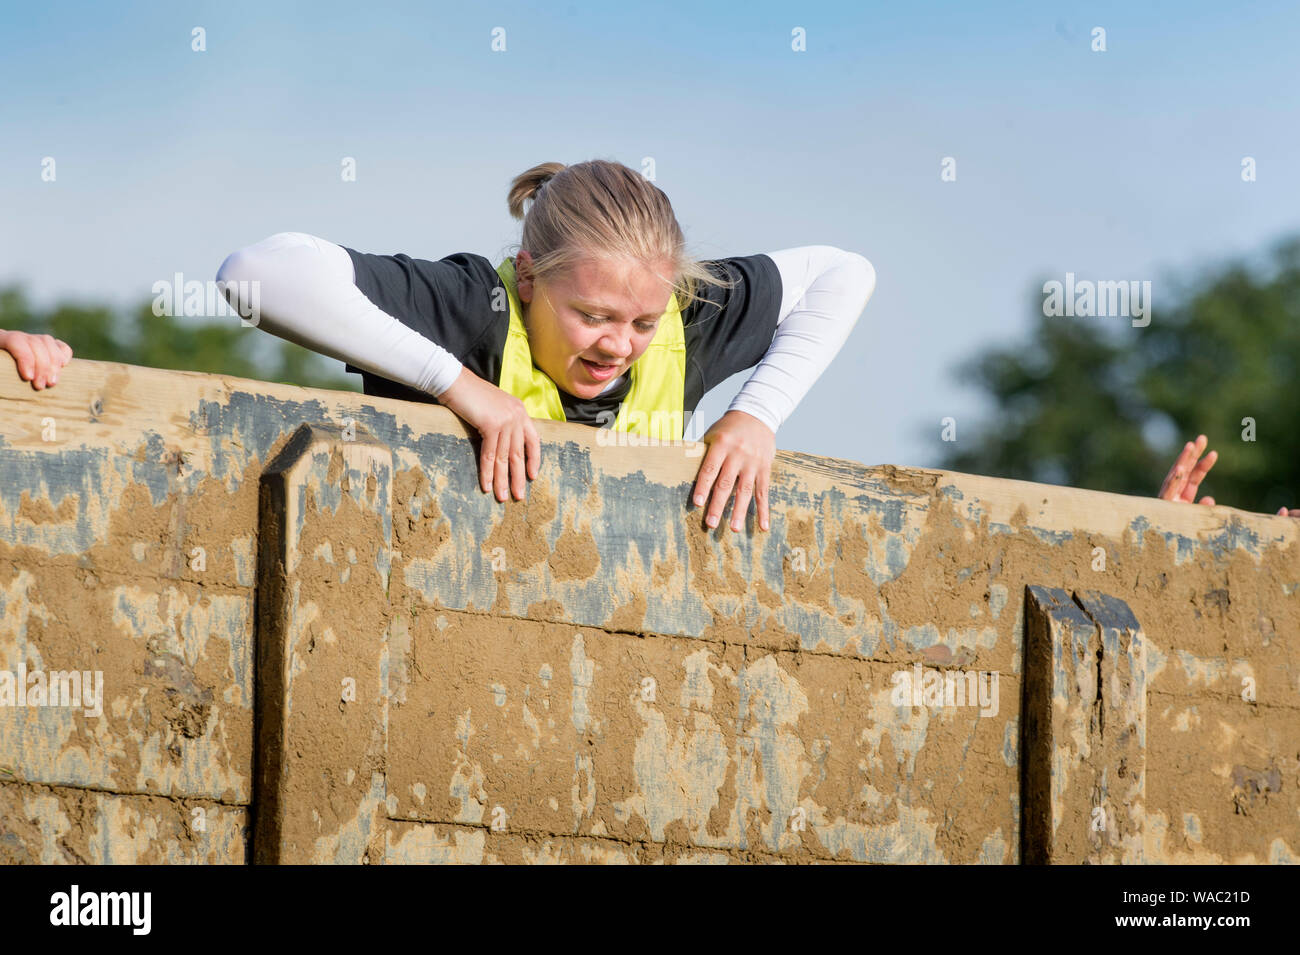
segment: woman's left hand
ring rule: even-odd
[[[697,475],[693,498],[695,506],[702,506],[712,493],[706,516],[706,525],[711,528],[717,526],[733,487],[737,490],[731,525],[734,531],[741,531],[752,496],[756,501],[759,524],[762,530],[769,530],[768,494],[771,468],[775,453],[775,434],[765,423],[744,412],[731,410],[712,426],[700,440],[709,447]]]

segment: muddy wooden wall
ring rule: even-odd
[[[443,408],[213,376],[74,360],[49,391],[0,375],[0,862],[976,862],[1283,863],[1300,861],[1300,529],[1296,520],[1055,487],[780,453],[773,471],[771,531],[708,530],[688,503],[700,446],[626,447],[587,427],[540,422],[544,461],[526,501],[502,503],[478,490],[475,452],[460,421]]]

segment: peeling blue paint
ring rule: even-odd
[[[1074,534],[1069,531],[1053,531],[1040,528],[1031,525],[1028,528],[1037,539],[1052,546],[1059,546],[1064,544],[1074,538]]]
[[[105,448],[42,452],[11,451],[0,455],[0,498],[10,519],[8,526],[0,526],[0,539],[16,546],[29,546],[52,554],[82,554],[101,542],[99,534],[107,534],[107,527],[95,528],[91,523],[88,499],[103,496],[103,480],[97,480],[113,459]],[[17,517],[24,490],[30,499],[48,501],[56,510],[65,497],[72,496],[78,503],[75,521],[72,526],[54,523],[33,525]]]

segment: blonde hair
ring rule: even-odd
[[[680,310],[700,298],[697,291],[700,283],[730,288],[734,283],[712,273],[686,251],[684,236],[666,194],[637,172],[618,162],[598,159],[570,165],[552,161],[536,165],[512,180],[508,195],[509,214],[523,221],[521,243],[514,248],[529,251],[535,276],[557,278],[586,257],[613,260],[628,259],[653,267],[666,260],[672,268],[672,287]],[[524,211],[525,200],[532,200],[527,215]]]

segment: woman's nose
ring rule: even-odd
[[[630,355],[632,348],[630,332],[621,332],[619,333],[611,333],[602,338],[599,344],[601,348],[611,360],[618,361],[624,360]]]

